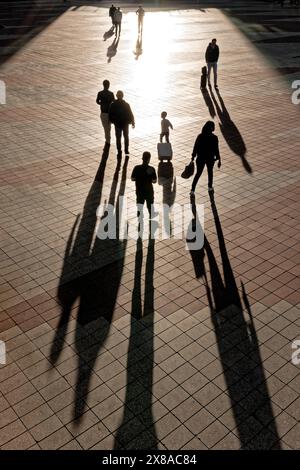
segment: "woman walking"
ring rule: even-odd
[[[198,135],[195,142],[192,154],[192,160],[196,159],[196,165],[197,169],[196,174],[193,180],[190,195],[194,197],[196,186],[206,164],[208,176],[208,191],[213,191],[213,169],[215,161],[218,161],[218,168],[222,167],[221,166],[221,161],[219,151],[218,141],[218,137],[213,133],[215,129],[215,125],[213,121],[207,121],[203,127],[201,134]]]

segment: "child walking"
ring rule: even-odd
[[[160,142],[164,141],[163,140],[163,137],[165,137],[166,142],[169,143],[169,129],[170,127],[173,131],[173,127],[171,123],[167,118],[166,120],[167,112],[163,111],[161,114],[161,119],[162,117],[161,123],[161,127]]]

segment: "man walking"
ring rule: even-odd
[[[114,25],[114,16],[116,9],[116,7],[112,4],[109,10],[109,15],[111,19],[112,23],[113,27]]]
[[[107,145],[110,145],[111,135],[111,123],[109,119],[109,108],[111,104],[114,100],[114,95],[110,90],[109,92],[110,82],[107,80],[103,80],[103,90],[99,92],[96,99],[96,103],[100,106],[100,117],[104,131],[105,135],[105,140]]]
[[[218,88],[217,81],[217,64],[219,57],[219,48],[217,44],[216,45],[217,40],[214,38],[208,46],[206,50],[205,58],[206,60],[208,71],[208,86],[211,87],[210,78],[211,73],[211,69],[213,69],[214,77],[214,84],[215,88]]]
[[[136,201],[139,206],[137,210],[142,210],[142,207],[146,201],[147,208],[151,218],[151,209],[154,202],[154,194],[153,183],[157,183],[157,177],[155,168],[149,165],[150,160],[151,156],[150,152],[146,151],[143,154],[142,159],[143,163],[134,167],[131,177],[131,180],[135,182],[136,186]]]
[[[117,150],[117,156],[119,160],[122,155],[122,151],[121,138],[123,133],[125,150],[125,155],[129,155],[129,125],[131,124],[133,129],[135,126],[135,120],[130,105],[123,100],[124,94],[120,89],[116,94],[117,100],[111,103],[109,110],[109,118],[111,122],[115,125],[115,129]]]
[[[115,12],[114,14],[114,18],[115,32],[116,37],[118,34],[120,37],[121,30],[122,16],[122,12],[120,9],[120,7],[118,7]]]
[[[136,13],[138,16],[138,32],[139,34],[143,32],[143,23],[145,12],[141,5],[140,5]]]

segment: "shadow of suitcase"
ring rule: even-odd
[[[173,155],[171,143],[158,143],[157,146],[158,157],[160,161],[166,160],[170,161],[171,160]]]

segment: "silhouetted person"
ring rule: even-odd
[[[217,44],[216,45],[217,40],[216,39],[212,39],[211,44],[210,42],[206,50],[205,58],[207,63],[208,73],[208,85],[211,86],[210,77],[211,73],[211,69],[213,69],[214,77],[214,85],[216,89],[218,87],[217,82],[217,64],[219,57],[219,48]]]
[[[147,208],[150,216],[151,216],[151,207],[154,201],[154,194],[153,183],[157,183],[157,177],[155,168],[149,165],[150,160],[151,156],[150,152],[145,151],[142,157],[143,163],[134,167],[131,177],[131,180],[135,182],[136,186],[136,201],[138,205],[142,205],[143,206],[146,201]]]
[[[164,141],[163,140],[163,137],[165,137],[166,142],[169,143],[169,128],[173,129],[173,125],[171,123],[167,118],[166,120],[167,112],[163,111],[161,114],[161,119],[162,117],[161,123],[161,127],[160,142]]]
[[[215,125],[213,121],[207,121],[205,125],[203,126],[201,134],[198,135],[195,142],[192,154],[192,160],[196,159],[197,171],[192,183],[191,196],[193,196],[195,191],[196,186],[206,164],[208,176],[208,190],[213,192],[213,169],[215,161],[218,160],[218,166],[220,169],[221,161],[219,152],[218,141],[218,137],[212,133],[215,131]]]
[[[109,10],[109,15],[111,19],[112,23],[113,27],[114,25],[114,16],[116,9],[116,7],[112,4]]]
[[[138,32],[141,33],[142,33],[143,29],[143,23],[145,12],[141,5],[140,5],[136,13],[138,16]]]
[[[124,101],[123,96],[124,96],[123,92],[120,90],[116,92],[117,100],[111,103],[109,110],[109,118],[111,122],[115,125],[116,143],[117,146],[118,158],[121,158],[122,154],[122,150],[121,139],[123,132],[124,139],[125,151],[125,155],[129,155],[129,125],[131,124],[134,129],[135,123],[134,116],[131,109],[130,105]]]
[[[106,144],[110,145],[111,135],[111,123],[109,119],[109,113],[108,115],[110,105],[114,100],[114,95],[110,90],[109,92],[110,82],[107,80],[103,80],[103,90],[99,92],[96,99],[97,104],[100,105],[100,111],[101,109],[100,116],[105,135],[105,140]]]
[[[113,20],[114,20],[115,32],[115,36],[120,35],[121,31],[122,16],[122,12],[120,9],[120,7],[118,7],[114,13]]]

